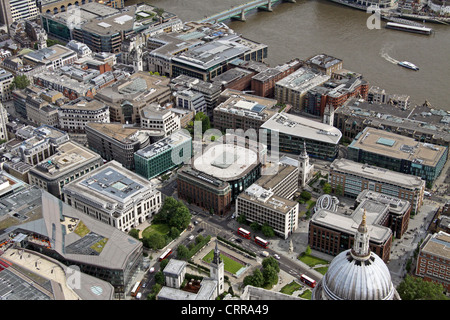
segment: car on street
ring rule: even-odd
[[[201,228],[196,232],[199,233],[200,233],[204,231],[204,230],[205,229]]]
[[[280,260],[280,256],[278,254],[274,254],[275,259]]]
[[[235,242],[242,243],[242,239],[238,238],[237,239],[236,237]]]
[[[149,270],[149,273],[153,273],[155,270],[154,266],[153,268],[152,266]]]

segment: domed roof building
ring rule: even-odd
[[[314,289],[312,295],[312,300],[401,300],[391,280],[390,272],[382,259],[377,255],[369,250],[369,235],[366,223],[366,214],[364,210],[364,215],[356,233],[353,248],[342,252],[333,259],[325,275],[318,283]]]

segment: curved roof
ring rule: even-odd
[[[327,272],[322,281],[323,289],[327,297],[333,300],[389,300],[393,298],[395,291],[388,268],[384,262],[375,253],[371,252],[369,260],[364,260],[355,259],[352,255],[350,250],[346,250],[338,255],[331,263]]]

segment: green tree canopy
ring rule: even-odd
[[[177,249],[177,257],[180,259],[186,259],[188,257],[189,253],[189,249],[185,246],[181,244],[180,244]]]
[[[153,233],[148,236],[143,238],[143,245],[148,248],[156,250],[161,249],[166,245],[166,240],[164,236],[160,234],[156,233]]]
[[[23,89],[27,88],[30,84],[30,80],[24,75],[15,76],[11,84],[11,88],[12,90],[17,89]]]
[[[264,269],[270,266],[271,267],[278,273],[280,270],[279,264],[277,260],[273,257],[271,256],[266,258],[262,261],[262,265]]]
[[[403,281],[398,285],[397,290],[402,300],[449,300],[449,298],[445,296],[443,286],[439,284],[423,280],[423,279],[419,277],[415,277],[407,275]]]
[[[271,238],[269,237],[274,237],[275,235],[273,228],[266,223],[261,227],[261,230],[264,235],[265,236]]]
[[[132,237],[139,240],[139,230],[134,228],[130,230],[128,234]]]
[[[306,191],[302,191],[300,195],[301,198],[306,201],[310,200],[312,196],[311,197],[311,193],[309,193],[309,192],[305,190]]]

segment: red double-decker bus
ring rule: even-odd
[[[161,261],[165,259],[173,252],[171,248],[169,248],[159,257],[159,261]]]
[[[247,239],[250,239],[251,237],[251,233],[248,231],[242,228],[238,228],[237,233],[243,237]]]
[[[255,236],[255,243],[256,243],[264,248],[267,248],[269,244],[269,242],[257,236]]]
[[[304,283],[313,288],[316,286],[316,281],[304,274],[303,273],[300,277],[300,280]]]

